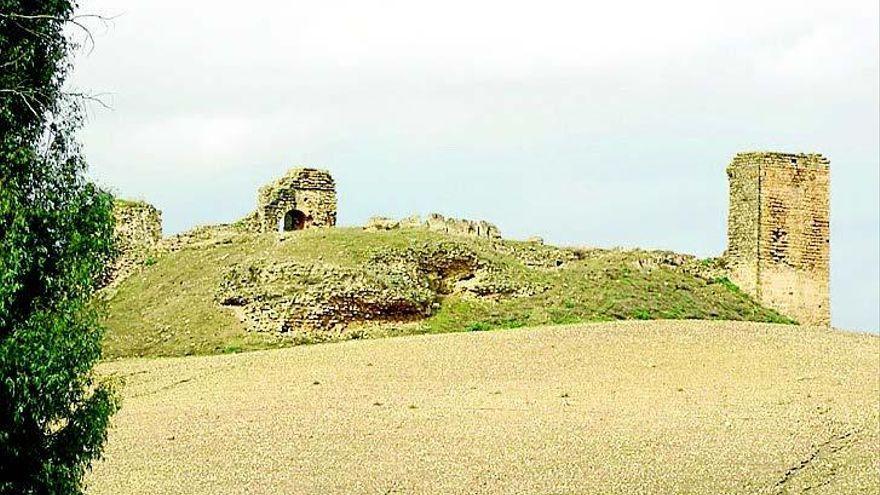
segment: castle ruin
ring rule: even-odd
[[[261,188],[258,193],[258,205],[256,213],[256,227],[259,232],[292,231],[315,227],[331,227],[336,224],[337,202],[334,180],[328,171],[309,168],[296,168],[291,170],[283,177],[272,183]]]
[[[113,201],[114,235],[117,251],[117,255],[110,264],[103,283],[107,284],[125,278],[154,253],[162,238],[162,225],[161,212],[147,202],[126,200],[117,198]]]
[[[718,276],[725,276],[759,303],[806,325],[830,326],[829,269],[830,265],[829,194],[829,160],[818,154],[794,154],[770,152],[737,153],[727,168],[729,190],[728,244]],[[310,168],[294,168],[281,178],[259,189],[257,209],[238,225],[251,232],[283,232],[319,227],[334,227],[337,219],[337,198],[334,179],[327,171]],[[120,255],[111,268],[111,278],[122,278],[162,249],[175,249],[175,241],[162,241],[161,213],[148,203],[117,200],[114,204],[117,243]],[[501,239],[497,227],[486,222],[456,219],[434,214],[424,219],[414,216],[399,220],[375,216],[365,225],[365,230],[391,230],[401,228],[419,228],[452,235],[470,236],[491,240]],[[199,239],[214,229],[178,235],[175,239]]]
[[[727,168],[730,191],[727,261],[730,280],[763,305],[774,309],[806,325],[830,325],[829,284],[830,233],[829,226],[829,160],[818,154],[795,154],[764,152],[738,153]]]

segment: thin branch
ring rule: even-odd
[[[26,53],[22,52],[15,58],[9,60],[0,65],[0,68],[3,68],[17,64],[19,62],[25,58],[25,54]]]
[[[33,99],[33,97],[28,95],[28,92],[25,92],[14,89],[10,89],[0,88],[0,93],[8,93],[20,97],[25,104],[34,115],[35,117],[39,118],[40,114],[36,110],[31,104],[30,99]]]
[[[91,94],[79,92],[64,92],[63,95],[84,101],[86,101],[99,104],[102,107],[107,110],[112,110],[112,106],[103,100],[102,97],[109,96],[111,95],[108,93],[101,93]]]
[[[114,20],[119,16],[106,16],[98,14],[81,14],[75,15],[69,18],[59,16],[47,15],[29,15],[13,13],[0,13],[0,18],[5,18],[15,20],[48,20],[66,24],[71,24],[79,28],[86,34],[90,47],[88,51],[91,53],[95,46],[95,40],[89,28],[81,20],[88,19],[95,19],[100,21],[106,25],[109,22]],[[15,23],[20,27],[26,31],[38,37],[44,36],[18,23]]]
[[[97,19],[105,22],[115,20],[118,16],[107,16],[96,14],[80,14],[73,16],[69,19],[64,17],[48,15],[30,15],[11,13],[0,13],[0,17],[31,20],[54,20],[60,22],[68,22],[72,20],[86,19],[88,18]]]
[[[74,25],[74,26],[78,27],[85,33],[90,45],[89,50],[88,48],[88,53],[91,53],[94,49],[95,45],[95,41],[93,36],[90,30],[74,18],[69,21],[69,23]]]
[[[32,90],[24,91],[13,88],[0,88],[0,93],[5,93],[20,97],[34,114],[35,116],[39,116],[31,103],[37,101],[36,95],[46,98],[50,97],[45,92],[38,90]],[[68,97],[82,101],[96,103],[105,109],[112,110],[112,106],[101,98],[110,95],[106,93],[91,94],[82,92],[61,92],[61,97]]]
[[[38,32],[34,30],[29,28],[18,21],[14,19],[13,24],[17,26],[21,29],[32,35],[37,38],[41,38],[45,40],[50,40],[50,38],[47,34]]]

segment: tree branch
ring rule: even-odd
[[[79,28],[85,33],[90,45],[89,52],[93,50],[95,46],[95,40],[89,28],[85,26],[82,20],[89,19],[94,19],[106,24],[116,19],[119,16],[107,16],[96,14],[80,14],[72,16],[68,18],[59,16],[35,14],[37,15],[31,15],[12,13],[0,13],[0,18],[4,18],[12,20],[46,20],[53,21],[64,24],[71,24]],[[15,23],[23,29],[38,37],[42,35],[18,23]]]
[[[8,93],[20,97],[27,107],[33,113],[35,117],[39,118],[40,115],[32,105],[30,99],[33,97],[28,95],[28,92],[18,91],[20,90],[12,89],[0,88],[0,93]]]
[[[5,93],[14,95],[22,99],[35,116],[39,116],[32,104],[37,102],[37,95],[46,98],[50,97],[45,93],[38,90],[23,91],[15,88],[0,88],[0,94]],[[91,94],[82,92],[61,92],[61,97],[68,97],[80,101],[95,103],[108,110],[113,110],[111,106],[101,98],[109,95],[106,93]]]

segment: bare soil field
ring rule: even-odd
[[[878,336],[773,324],[691,321],[625,322],[405,337],[324,344],[219,356],[121,360],[102,364],[101,373],[125,377],[123,409],[116,415],[105,457],[88,477],[89,494],[376,494],[399,493],[451,494],[860,493],[880,492],[880,344]]]

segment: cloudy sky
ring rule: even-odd
[[[832,296],[834,324],[845,328],[878,331],[880,290],[880,94],[877,2],[864,0],[627,1],[348,1],[84,0],[81,11],[117,16],[107,27],[95,23],[96,47],[78,58],[72,86],[107,95],[113,110],[93,108],[83,138],[93,177],[122,196],[149,200],[163,210],[166,234],[202,224],[235,220],[254,208],[256,188],[297,164],[329,168],[338,181],[340,224],[357,226],[371,216],[435,212],[494,221],[509,238],[539,235],[556,244],[664,248],[706,256],[721,254],[725,245],[727,198],[725,166],[737,150],[820,151],[832,161]]]

